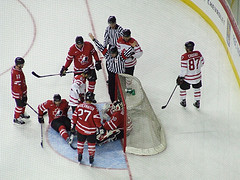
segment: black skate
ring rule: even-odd
[[[14,123],[22,125],[22,124],[26,124],[25,123],[21,118],[14,118],[13,121]]]
[[[29,119],[31,117],[25,113],[23,114],[21,114],[20,117],[22,118]]]
[[[192,105],[195,106],[196,108],[200,108],[200,100],[198,100]]]
[[[78,155],[78,162],[81,163],[82,158],[82,154],[80,152]]]
[[[184,99],[180,102],[180,106],[181,105],[184,107],[186,107],[186,99]]]
[[[94,156],[89,156],[89,161],[91,168],[93,166],[94,158]]]

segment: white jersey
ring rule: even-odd
[[[199,51],[191,51],[193,52],[189,52],[182,55],[181,60],[181,68],[180,77],[184,77],[184,81],[188,82],[190,84],[196,84],[200,82],[201,80],[201,68],[204,64],[204,59]]]
[[[125,67],[128,68],[135,66],[137,62],[137,58],[140,58],[142,56],[143,52],[139,44],[137,43],[138,44],[135,48],[134,46],[134,53],[131,57],[126,59],[125,62]],[[133,38],[130,38],[128,42],[127,42],[122,38],[124,37],[120,37],[117,42],[117,45],[118,51],[122,53],[130,47],[131,47],[131,43],[134,43],[132,42],[137,41]]]
[[[73,84],[72,82],[69,98],[69,106],[77,106],[80,102],[84,101],[82,99],[82,96],[83,98],[86,92],[86,78],[81,75],[77,75],[74,77]]]

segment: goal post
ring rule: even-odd
[[[151,105],[143,88],[139,79],[134,76],[129,75],[125,74],[116,75],[116,98],[122,100],[125,114],[124,119],[124,133],[123,146],[124,152],[130,153],[138,155],[153,155],[162,152],[166,147],[166,142],[165,137],[164,130]],[[127,130],[128,126],[127,125],[129,120],[133,121],[132,122],[132,128],[130,132]]]

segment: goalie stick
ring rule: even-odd
[[[173,91],[166,104],[167,105],[162,106],[162,109],[165,109],[167,106],[173,95],[178,85],[176,83],[176,85]]]
[[[40,78],[42,78],[47,77],[60,75],[60,73],[56,74],[40,75],[39,76],[36,72],[32,71],[32,73],[35,77]],[[72,73],[83,72],[81,71],[69,71],[67,72],[65,73]]]

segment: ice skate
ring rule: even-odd
[[[180,102],[180,106],[181,105],[184,107],[186,107],[186,99],[184,99]]]
[[[25,123],[21,118],[14,118],[13,121],[14,123],[22,125],[22,124],[26,124]]]
[[[78,155],[78,163],[81,164],[82,156],[82,154],[80,152]]]
[[[66,141],[70,146],[72,144],[74,135],[72,134],[71,133],[70,137],[67,137]]]
[[[196,108],[200,108],[200,100],[198,100],[192,105],[195,106]]]
[[[89,161],[91,168],[93,166],[94,158],[94,156],[89,156]]]
[[[26,112],[22,114],[21,113],[20,117],[25,119],[29,119],[30,117],[30,115],[26,114]]]

